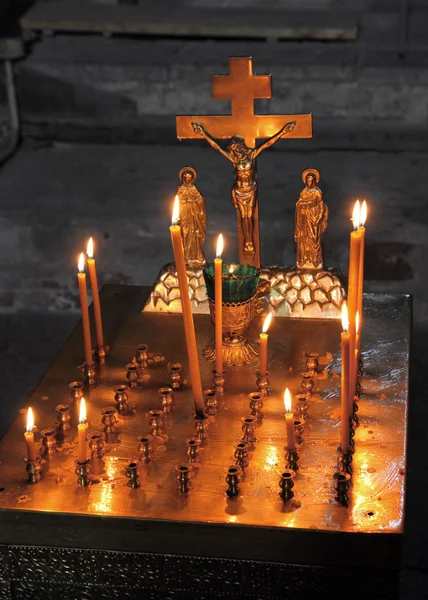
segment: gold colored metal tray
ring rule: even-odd
[[[318,564],[345,564],[350,542],[355,550],[353,564],[390,565],[398,562],[403,524],[405,459],[411,306],[408,295],[365,294],[364,305],[362,398],[359,403],[360,426],[356,429],[352,484],[348,509],[334,501],[333,476],[336,469],[340,427],[340,322],[330,321],[275,318],[269,333],[269,365],[272,394],[264,400],[264,419],[256,429],[257,440],[237,498],[226,497],[225,468],[233,463],[233,445],[242,435],[240,418],[250,414],[248,394],[255,389],[255,366],[231,367],[226,370],[226,392],[218,407],[218,417],[210,418],[209,437],[204,443],[192,479],[193,489],[186,495],[178,494],[175,467],[186,462],[186,442],[195,432],[193,401],[190,386],[175,395],[176,410],[167,421],[165,436],[154,439],[153,462],[140,465],[141,488],[129,489],[124,471],[131,459],[138,457],[137,438],[150,432],[146,412],[160,406],[157,390],[168,383],[167,361],[183,362],[185,377],[188,371],[181,315],[140,313],[150,289],[127,286],[106,286],[101,295],[107,343],[111,346],[107,365],[101,368],[101,383],[87,395],[89,434],[102,430],[101,409],[114,404],[113,386],[126,382],[125,366],[132,358],[139,343],[147,343],[151,352],[165,360],[147,368],[148,378],[142,390],[130,391],[130,401],[135,404],[135,416],[120,419],[120,433],[107,445],[103,468],[98,467],[97,482],[85,488],[77,487],[75,474],[77,407],[73,407],[72,428],[64,448],[43,465],[43,480],[37,485],[26,484],[24,459],[24,414],[19,414],[0,445],[0,543],[86,547],[270,560],[314,561]],[[286,441],[283,400],[286,385],[294,395],[299,392],[305,351],[319,352],[329,376],[317,380],[306,423],[293,499],[284,505],[278,496],[280,474],[284,467],[284,445]],[[79,325],[29,399],[39,429],[54,426],[56,405],[71,402],[68,384],[80,375],[76,368],[82,360],[82,333]],[[195,322],[204,388],[211,386],[213,364],[202,359],[202,349],[214,334],[209,315],[195,315]],[[257,318],[251,325],[248,337],[256,340],[262,323]],[[333,543],[334,557],[327,553],[325,543]]]

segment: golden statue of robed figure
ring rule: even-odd
[[[205,240],[205,234],[207,222],[205,203],[204,199],[200,192],[194,183],[197,175],[196,170],[188,166],[181,169],[179,173],[181,184],[177,186],[176,193],[179,199],[179,214],[183,243],[185,260],[187,265],[191,268],[198,269],[203,268],[206,264],[206,260],[203,253],[202,246]]]
[[[320,178],[319,172],[315,169],[306,169],[302,175],[302,179],[305,184],[305,188],[301,191],[300,196],[296,205],[295,220],[295,231],[294,238],[297,245],[297,255],[296,262],[297,268],[302,269],[318,270],[323,268],[321,241],[321,236],[327,227],[328,215],[328,207],[324,201],[322,192],[317,185]]]

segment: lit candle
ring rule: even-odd
[[[221,233],[218,238],[216,253],[216,257],[214,261],[215,281],[215,335],[216,357],[216,370],[217,374],[223,374],[223,361],[222,346],[223,342],[222,327],[222,260],[221,256],[223,251],[223,237]]]
[[[197,418],[205,418],[203,397],[195,332],[192,312],[189,294],[187,275],[180,227],[177,223],[179,215],[179,205],[178,196],[176,196],[170,229],[171,238],[180,291],[181,302],[185,334],[188,357],[190,375]]]
[[[27,457],[29,462],[34,462],[36,459],[36,452],[34,440],[34,435],[33,431],[34,425],[34,419],[33,412],[30,406],[27,412],[27,419],[26,430],[24,434],[27,450]]]
[[[348,285],[348,317],[349,323],[350,345],[349,349],[350,355],[349,361],[352,363],[354,358],[356,345],[355,326],[356,312],[357,314],[359,299],[359,286],[360,264],[361,252],[362,234],[359,227],[360,221],[360,202],[357,200],[354,207],[352,219],[354,228],[350,235],[350,251],[349,262]],[[349,384],[350,388],[349,393],[353,400],[355,389],[355,381],[353,378],[353,368],[349,377]]]
[[[86,437],[88,425],[86,421],[86,407],[85,400],[82,396],[80,406],[79,420],[78,429],[78,462],[83,464],[86,460]]]
[[[93,363],[92,352],[91,337],[89,315],[86,282],[86,276],[84,269],[85,258],[83,253],[81,253],[78,262],[78,280],[80,296],[82,319],[82,325],[84,342],[85,358],[86,363],[89,365]]]
[[[267,374],[267,354],[268,336],[267,332],[271,322],[272,318],[272,313],[269,313],[265,319],[260,336],[260,350],[259,371],[259,375],[264,378]]]
[[[296,447],[295,441],[294,420],[294,416],[290,409],[292,409],[291,402],[291,396],[288,388],[285,389],[284,395],[285,417],[286,426],[287,434],[287,447],[288,451],[295,451]]]
[[[340,447],[343,452],[348,452],[350,439],[350,422],[351,412],[350,389],[349,381],[350,377],[349,369],[350,365],[350,334],[348,331],[349,324],[348,319],[348,312],[346,303],[343,303],[342,310],[342,326],[343,330],[341,334],[341,358],[342,362],[341,373],[341,430]],[[352,400],[353,402],[353,393]]]
[[[95,259],[93,257],[93,239],[91,236],[87,245],[87,261],[91,285],[93,302],[97,344],[100,348],[104,346],[102,322],[100,302]]]
[[[362,316],[363,304],[364,273],[364,262],[365,240],[365,224],[367,217],[367,204],[365,200],[364,200],[361,206],[359,222],[359,230],[361,237],[360,257],[359,264],[358,300],[357,309],[361,319]],[[360,343],[361,337],[359,334],[356,340],[356,347],[359,355],[360,347]]]

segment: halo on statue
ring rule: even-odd
[[[306,185],[306,179],[307,175],[311,174],[315,177],[316,183],[318,183],[320,179],[320,174],[318,170],[311,168],[307,168],[309,169],[305,169],[302,174],[302,180]]]
[[[196,171],[193,167],[187,166],[185,167],[183,167],[179,172],[179,179],[182,180],[182,175],[186,172],[191,172],[193,175],[193,179],[194,181],[197,177],[197,173]]]

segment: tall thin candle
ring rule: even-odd
[[[86,281],[86,276],[84,269],[85,258],[83,253],[81,253],[78,262],[78,279],[80,298],[81,306],[82,322],[85,356],[86,365],[92,364],[93,360],[92,355],[92,350],[90,326],[88,304]]]
[[[31,407],[29,407],[27,413],[27,417],[26,430],[24,434],[27,450],[27,458],[29,462],[34,462],[36,459],[36,451],[34,441],[34,435],[33,431],[34,425],[34,419],[33,412]]]
[[[364,280],[364,263],[365,241],[365,224],[367,217],[367,204],[364,199],[361,206],[359,222],[359,230],[361,237],[360,257],[359,264],[358,296],[357,310],[360,316],[360,321],[363,313],[363,302]],[[356,347],[359,355],[360,350],[360,346],[361,336],[359,335],[356,341]]]
[[[104,344],[102,320],[100,302],[95,259],[93,256],[93,239],[91,236],[87,245],[87,261],[92,292],[96,333],[97,345],[103,348]]]
[[[178,196],[176,196],[174,206],[170,231],[179,285],[185,334],[189,365],[190,375],[197,418],[201,419],[205,418],[202,386],[201,381],[194,323],[190,301],[186,268],[180,227],[177,223],[179,214],[179,205]]]
[[[222,260],[221,256],[223,251],[223,237],[221,233],[218,238],[216,253],[216,257],[214,260],[215,282],[215,335],[216,357],[216,374],[223,374],[223,345],[222,322]]]
[[[272,313],[269,313],[265,319],[259,338],[260,340],[260,348],[259,371],[259,375],[264,378],[267,374],[267,358],[268,336],[267,331],[268,331],[272,318]]]
[[[291,395],[287,387],[284,393],[285,419],[287,434],[287,451],[295,451],[296,449],[295,439],[294,422],[294,416],[292,412]]]
[[[88,425],[86,421],[86,408],[85,399],[82,397],[80,404],[80,408],[78,430],[78,462],[83,464],[86,460],[86,437]]]
[[[344,303],[342,307],[342,326],[343,330],[341,334],[341,357],[342,361],[341,374],[341,428],[340,447],[343,452],[348,452],[350,440],[350,419],[351,415],[350,390],[349,380],[350,376],[349,370],[350,364],[350,335],[348,331],[348,313],[346,303]]]
[[[360,264],[362,236],[359,226],[360,220],[360,202],[357,200],[354,207],[352,220],[354,228],[350,235],[350,252],[349,263],[348,286],[348,313],[350,341],[350,362],[353,362],[356,344],[355,327],[355,321],[358,308]],[[355,381],[351,370],[349,381],[350,389],[349,394],[353,399],[355,390]]]

